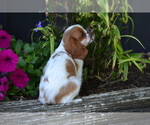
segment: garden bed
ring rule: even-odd
[[[82,96],[86,96],[92,94],[103,93],[119,90],[135,88],[142,87],[150,87],[150,64],[147,64],[147,67],[145,68],[143,73],[136,67],[135,66],[131,66],[129,70],[128,80],[126,81],[117,80],[111,81],[106,81],[104,82],[97,79],[96,78],[89,80],[87,84],[83,84],[81,90],[80,95]]]
[[[132,66],[130,67],[128,79],[127,81],[116,80],[112,81],[107,81],[103,82],[95,78],[93,79],[88,79],[88,81],[87,83],[83,83],[79,94],[80,97],[87,96],[93,94],[97,94],[106,93],[108,92],[121,90],[128,89],[143,87],[150,87],[150,64],[147,64],[147,68],[145,68],[143,73],[136,68],[138,67]],[[21,99],[22,100],[30,100],[37,99],[38,97],[38,95],[34,97],[12,96],[10,98],[11,101],[17,101]]]

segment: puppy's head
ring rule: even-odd
[[[86,48],[87,45],[92,41],[90,36],[92,35],[88,34],[86,30],[80,25],[73,25],[69,27],[65,30],[63,37],[63,39],[65,50],[73,57],[71,58],[77,59],[81,59],[83,60],[87,54],[88,52],[88,50]]]

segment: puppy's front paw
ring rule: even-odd
[[[40,97],[39,96],[38,100],[40,103],[44,105],[45,104],[46,104],[45,100]]]
[[[75,103],[82,102],[82,99],[75,99],[71,102]]]

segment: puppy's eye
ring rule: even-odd
[[[81,34],[81,37],[85,37],[86,35],[83,31]]]

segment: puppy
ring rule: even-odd
[[[43,104],[50,104],[67,103],[71,102],[76,96],[79,92],[81,85],[82,81],[82,77],[83,61],[87,55],[88,51],[86,47],[92,40],[90,34],[88,34],[86,30],[80,25],[72,25],[66,29],[63,35],[63,37],[59,46],[51,56],[46,65],[43,71],[43,75],[41,77],[39,88],[39,98],[38,100]]]

